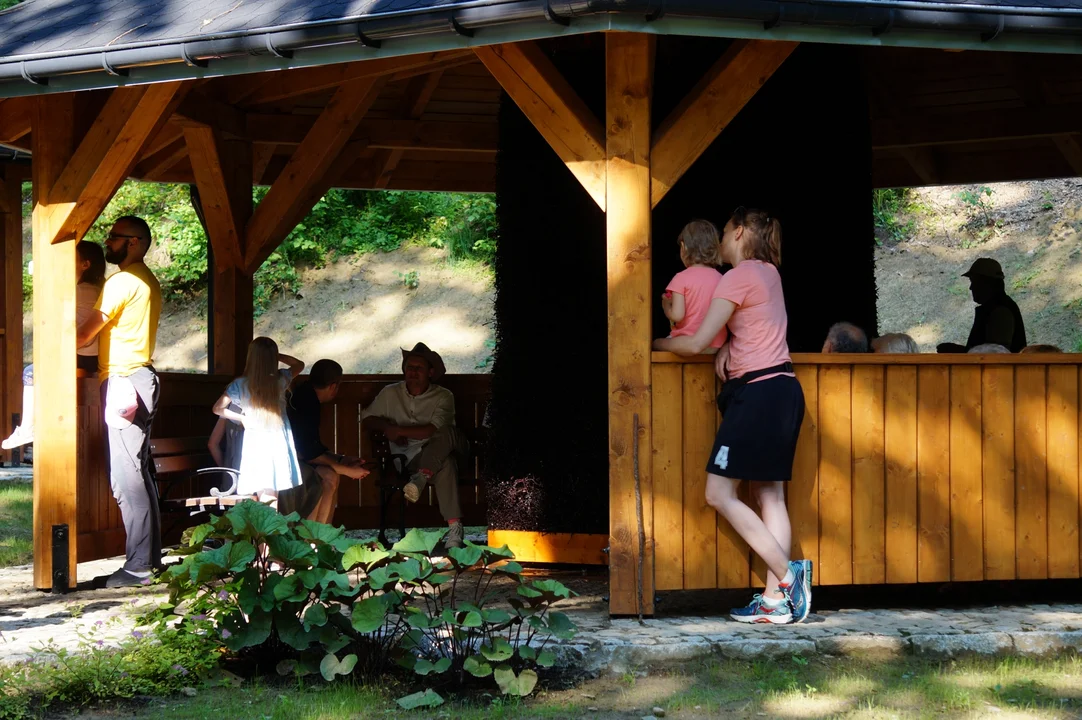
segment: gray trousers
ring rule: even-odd
[[[414,482],[419,484],[420,490],[424,488],[424,476],[416,474],[422,469],[429,469],[433,474],[429,481],[435,488],[441,514],[445,520],[462,517],[458,488],[458,462],[460,458],[465,463],[469,452],[469,442],[464,432],[454,426],[443,426],[426,443],[419,454],[408,465],[409,471],[414,474]]]
[[[119,429],[107,425],[107,464],[112,492],[120,508],[126,535],[126,561],[123,569],[135,572],[147,571],[160,564],[162,551],[160,512],[150,453],[150,427],[156,411],[160,394],[159,378],[151,367],[138,369],[128,377],[138,394],[139,406],[132,424],[125,428]],[[111,379],[105,379],[100,388],[103,410],[106,402],[108,385]]]

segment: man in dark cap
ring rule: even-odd
[[[407,501],[416,502],[427,483],[434,486],[442,515],[448,523],[449,530],[444,542],[447,548],[463,546],[463,530],[459,500],[457,458],[469,454],[469,444],[465,434],[455,426],[454,395],[447,389],[435,384],[446,372],[442,358],[423,343],[419,343],[411,350],[402,349],[404,381],[386,386],[362,413],[362,424],[365,429],[384,432],[394,451],[406,457],[410,479],[402,489]]]
[[[978,258],[963,276],[969,278],[972,297],[977,304],[972,328],[966,345],[962,346],[955,343],[944,343],[936,346],[939,353],[963,353],[979,345],[996,344],[1006,347],[1013,353],[1020,352],[1027,344],[1023,319],[1017,304],[1006,294],[1003,269],[996,260],[989,258]]]

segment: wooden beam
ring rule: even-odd
[[[154,181],[159,180],[162,176],[188,154],[187,146],[182,132],[179,138],[169,145],[163,148],[158,152],[143,159],[133,170],[131,175],[137,178]]]
[[[269,78],[263,86],[243,99],[244,107],[267,104],[334,88],[346,83],[362,79],[395,75],[399,78],[430,72],[444,67],[448,62],[470,57],[469,50],[452,50],[397,57],[368,60],[311,68],[282,71]]]
[[[872,121],[872,147],[878,149],[1008,140],[1032,137],[1051,137],[1082,131],[1082,103],[1006,109],[990,112],[975,112],[933,116],[891,117]]]
[[[218,130],[203,126],[187,127],[184,132],[185,141],[201,203],[207,232],[214,251],[215,266],[219,268],[242,267],[244,259],[244,231],[251,214],[252,198],[251,144],[236,140],[228,142],[233,151],[225,147],[226,141]],[[234,177],[241,165],[246,176],[243,181]]]
[[[0,182],[0,238],[2,249],[0,256],[0,281],[3,285],[0,291],[0,309],[3,319],[3,397],[0,401],[2,416],[0,420],[0,431],[9,434],[14,428],[11,418],[13,413],[25,414],[22,404],[23,388],[21,377],[23,365],[23,301],[22,278],[23,239],[22,234],[22,171],[9,165],[4,170],[4,175]]]
[[[370,147],[397,150],[419,149],[495,153],[497,149],[498,126],[494,117],[490,123],[466,122],[429,121],[417,119],[371,119],[361,122],[353,136],[353,140],[365,140]],[[311,130],[315,118],[291,115],[251,114],[248,120],[249,135],[254,143],[279,145],[299,144]]]
[[[179,104],[175,112],[175,116],[181,124],[216,128],[226,134],[236,138],[247,138],[247,117],[245,112],[230,104],[220,101],[198,92],[191,92]]]
[[[35,268],[33,308],[35,382],[38,388],[48,390],[34,393],[36,425],[33,498],[34,586],[43,589],[52,588],[52,526],[67,525],[69,541],[69,580],[73,587],[77,581],[77,451],[78,443],[75,323],[75,242],[53,243],[60,234],[62,214],[52,211],[50,204],[55,186],[73,159],[75,143],[75,101],[72,93],[36,96],[33,111],[33,180],[34,206],[32,220]]]
[[[31,98],[15,98],[0,101],[0,143],[12,144],[29,134],[31,130]]]
[[[653,294],[651,288],[651,99],[653,83],[654,37],[646,34],[610,33],[605,35],[606,49],[607,206],[614,209],[606,215],[607,243],[610,537],[610,612],[615,615],[654,614],[652,481],[651,474],[651,323]],[[645,551],[640,554],[638,511],[636,500],[637,481],[641,498]]]
[[[1079,136],[1075,134],[1064,134],[1053,137],[1053,140],[1056,145],[1074,172],[1076,176],[1082,176],[1082,146],[1079,142]]]
[[[526,562],[589,565],[605,565],[609,562],[605,552],[609,537],[601,534],[563,533],[548,533],[489,529],[487,533],[487,544],[493,547],[500,547],[506,545],[513,550],[517,561]]]
[[[408,85],[404,94],[400,109],[400,118],[408,120],[417,120],[422,116],[426,107],[442,78],[442,70],[412,79]],[[393,149],[382,156],[382,168],[376,180],[376,188],[386,188],[405,151],[401,149]]]
[[[311,199],[311,192],[320,186],[327,172],[384,86],[385,80],[379,77],[370,77],[365,79],[345,84],[338,89],[303,142],[298,147],[284,170],[256,209],[247,228],[245,270],[253,274],[319,198]]]
[[[605,147],[604,130],[600,122],[578,96],[539,46],[531,42],[476,47],[474,51],[493,76],[555,151],[603,211],[605,210]]]
[[[934,152],[931,148],[907,147],[895,150],[913,169],[924,185],[938,185],[941,174],[938,168],[938,162]]]
[[[53,243],[68,239],[81,239],[134,168],[145,143],[160,130],[184,95],[190,85],[183,82],[172,82],[139,87],[125,87],[114,90],[106,104],[51,190],[49,196],[49,211],[56,216],[50,220],[49,226],[55,229]]]
[[[262,184],[262,180],[269,164],[274,156],[277,144],[261,144],[259,145],[253,145],[253,159],[252,163],[253,183],[257,185]]]
[[[734,42],[658,128],[652,139],[652,206],[656,205],[727,126],[796,48],[797,42],[752,40]]]

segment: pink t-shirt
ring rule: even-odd
[[[774,366],[791,361],[786,339],[787,319],[780,275],[774,265],[757,260],[744,260],[722,277],[711,297],[732,301],[736,306],[727,324],[731,335],[729,369],[730,377],[737,378],[749,372]]]
[[[697,332],[708,312],[714,291],[723,276],[714,268],[702,267],[689,267],[674,276],[666,288],[667,291],[684,295],[685,309],[684,318],[671,329],[670,337],[691,336]],[[724,326],[709,346],[720,349],[726,340],[727,332]]]

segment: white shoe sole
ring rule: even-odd
[[[746,624],[790,624],[792,621],[792,614],[741,616],[730,614],[730,618],[735,621]]]
[[[402,492],[408,502],[413,503],[418,502],[420,495],[420,490],[414,483],[408,483],[403,486]]]

